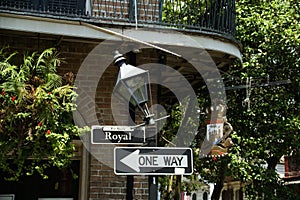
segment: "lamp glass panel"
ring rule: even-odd
[[[140,74],[136,76],[131,77],[123,80],[125,84],[125,87],[128,88],[129,92],[131,93],[132,97],[136,102],[134,105],[137,103],[138,104],[142,104],[147,102],[148,100],[148,93],[147,89],[148,79],[147,73],[143,74]]]
[[[131,94],[129,89],[128,89],[123,81],[124,80],[119,80],[115,86],[114,90],[114,94],[115,93],[121,96],[123,99],[124,100],[128,102],[130,101],[134,106],[136,106],[136,102],[132,102],[131,98],[132,94]]]

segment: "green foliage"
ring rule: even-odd
[[[184,117],[184,110],[186,110],[188,100],[187,98],[184,104],[178,102],[167,108],[167,112],[170,116],[167,119],[162,130],[161,130],[159,138],[161,138],[158,142],[158,146],[174,146],[178,145],[174,141],[176,138],[177,133],[179,129],[182,124],[182,121]],[[180,195],[177,193],[173,191],[177,190],[175,188],[177,183],[176,179],[179,177],[173,176],[160,176],[159,179],[161,195],[164,199],[174,199],[174,197]],[[167,190],[165,189],[168,188]]]
[[[227,157],[216,159],[208,158],[198,159],[197,148],[201,143],[201,137],[196,139],[193,145],[194,151],[194,162],[195,174],[200,175],[201,178],[210,182],[224,182],[226,176],[234,180],[238,180],[245,184],[245,191],[249,199],[299,199],[282,181],[277,173],[275,168],[281,157],[285,155],[299,155],[300,149],[300,115],[300,81],[299,77],[300,69],[300,51],[299,47],[300,39],[300,3],[295,0],[275,0],[271,1],[263,0],[257,1],[241,0],[236,3],[237,31],[237,38],[243,46],[243,66],[236,62],[223,77],[227,86],[245,85],[247,79],[251,81],[250,89],[236,89],[227,91],[228,120],[232,125],[235,132],[231,136],[234,143]],[[191,10],[185,10],[185,5],[193,1],[167,1],[170,8],[164,11],[165,20],[177,21],[171,17],[175,17],[179,20],[193,20],[194,16]],[[182,114],[177,104],[172,111],[172,116],[178,116],[165,127],[165,132],[172,141],[172,133],[177,134],[175,130],[179,127]],[[209,100],[203,100],[204,96],[200,99],[204,108]],[[200,124],[199,132],[204,131]],[[172,8],[174,13],[169,13]],[[202,9],[200,5],[196,8]],[[184,17],[190,15],[189,19]]]
[[[182,102],[178,102],[169,107],[167,112],[171,115],[167,120],[163,130],[160,133],[160,137],[163,139],[159,141],[159,146],[181,146],[183,147],[192,145],[191,141],[192,141],[196,134],[195,131],[197,128],[199,123],[199,119],[197,116],[197,110],[200,108],[197,108],[197,102],[192,101],[189,96],[182,100]],[[189,117],[194,116],[196,117]]]
[[[198,25],[199,23],[200,22],[204,20],[202,15],[206,12],[209,7],[210,2],[205,0],[176,0],[178,1],[170,0],[165,0],[163,10],[162,21],[166,23],[176,24],[191,25]]]
[[[199,158],[199,145],[202,141],[197,135],[194,131],[199,126],[199,122],[204,122],[204,117],[202,114],[199,118],[199,105],[202,112],[207,105],[207,98],[199,98],[197,102],[192,102],[188,96],[182,102],[178,102],[169,107],[167,111],[170,115],[165,124],[163,130],[161,130],[160,135],[159,146],[189,146],[193,148],[194,158],[194,165],[198,166]],[[179,192],[184,191],[190,192],[198,188],[203,184],[202,181],[198,179],[199,172],[196,168],[195,171],[192,175],[188,176],[187,175],[181,184],[181,176],[163,176],[159,177],[159,181],[161,185],[161,191],[163,199],[179,199]],[[203,87],[202,97],[207,95],[207,89]],[[195,140],[191,143],[186,141],[190,141],[193,139]],[[196,116],[193,120],[191,116]],[[166,187],[169,190],[165,190]],[[180,190],[178,192],[178,187]]]
[[[257,1],[238,1],[237,8],[237,36],[243,45],[243,67],[238,66],[234,67],[229,71],[232,77],[227,77],[232,85],[245,85],[246,79],[251,80],[251,90],[236,90],[228,91],[227,95],[229,108],[228,117],[237,133],[236,138],[237,145],[232,151],[232,156],[236,154],[236,159],[232,160],[229,165],[230,169],[235,171],[236,177],[245,183],[247,183],[246,192],[250,199],[257,199],[257,197],[262,197],[262,199],[291,199],[288,188],[282,185],[275,168],[281,157],[285,155],[293,155],[300,149],[299,118],[300,99],[299,64],[300,21],[299,2],[291,0]],[[243,106],[242,103],[245,100],[251,104]]]
[[[72,117],[72,113],[76,108],[73,102],[77,95],[74,91],[72,86],[62,84],[62,78],[58,75],[56,70],[62,61],[54,48],[47,49],[40,54],[35,52],[29,55],[25,54],[22,59],[17,53],[10,53],[6,47],[0,50],[0,147],[1,151],[0,156],[0,170],[6,173],[8,180],[18,180],[19,177],[25,174],[30,175],[37,171],[45,178],[48,176],[42,172],[49,166],[54,166],[61,168],[68,166],[73,155],[74,146],[71,142],[79,134],[79,129],[73,124]],[[28,162],[29,158],[32,162]]]

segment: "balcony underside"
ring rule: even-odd
[[[197,88],[204,84],[203,77],[205,69],[201,75],[189,62],[195,60],[204,63],[212,63],[222,72],[227,70],[234,60],[241,60],[240,45],[230,40],[216,35],[204,34],[190,34],[183,32],[166,29],[155,28],[147,29],[138,28],[138,29],[119,26],[114,26],[114,28],[106,27],[101,27],[99,31],[98,26],[72,21],[26,16],[7,14],[0,14],[0,31],[1,37],[6,36],[18,38],[26,37],[32,39],[35,43],[37,40],[44,41],[51,41],[53,46],[57,46],[62,42],[67,42],[97,45],[104,41],[117,42],[127,41],[142,47],[137,57],[142,57],[146,55],[151,59],[145,62],[157,59],[162,54],[158,52],[164,52],[165,58],[169,63],[165,63],[180,73],[190,84],[193,88]],[[180,82],[182,77],[170,77],[162,71],[162,76],[167,77],[164,81],[166,85],[171,85]],[[169,101],[170,91],[166,89],[161,89],[161,95],[165,97],[162,101]],[[153,48],[153,45],[166,50],[170,52],[167,52]],[[111,56],[113,62],[113,52],[106,52],[107,56]],[[131,41],[127,38],[133,38],[137,41]],[[203,58],[203,54],[208,55]]]
[[[18,15],[6,14],[0,13],[0,28],[6,30],[11,30],[45,34],[81,38],[81,40],[89,40],[93,39],[98,40],[121,40],[125,39],[121,35],[134,38],[138,40],[150,43],[155,45],[199,48],[204,49],[212,54],[212,57],[215,57],[217,66],[220,58],[229,59],[237,58],[241,60],[240,45],[235,41],[230,40],[214,34],[204,33],[191,34],[187,32],[169,29],[155,28],[136,28],[120,26],[113,26],[101,28],[102,30],[96,28],[99,24],[95,24],[95,26],[87,26],[87,23],[83,23],[79,21],[69,21],[57,19],[53,19]],[[219,67],[223,67],[225,65],[220,63]]]

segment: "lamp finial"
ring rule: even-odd
[[[117,50],[115,51],[114,60],[114,64],[120,67],[123,63],[125,63],[126,60],[125,57],[124,58],[122,54],[119,54],[121,53]]]

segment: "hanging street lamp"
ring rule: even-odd
[[[114,91],[121,96],[131,104],[135,107],[138,107],[143,113],[145,117],[145,124],[150,125],[155,123],[154,118],[153,120],[154,114],[150,113],[147,103],[149,100],[151,106],[152,104],[150,85],[150,78],[149,71],[127,64],[126,63],[126,59],[116,50],[114,58],[114,64],[119,67],[119,72]],[[148,90],[149,92],[150,95],[148,95]]]

